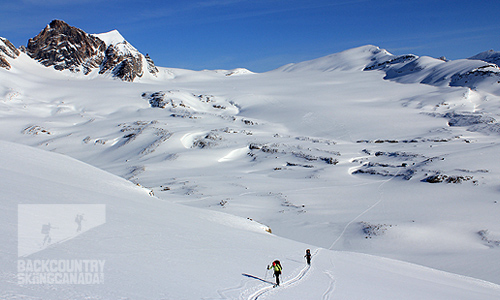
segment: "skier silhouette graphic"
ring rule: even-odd
[[[51,243],[51,239],[50,232],[53,227],[50,222],[46,224],[44,224],[43,223],[42,228],[41,232],[44,236],[43,242],[42,244],[43,246],[47,245]]]
[[[80,232],[82,228],[82,221],[84,221],[84,215],[82,214],[77,214],[75,218],[75,222],[77,223],[77,227],[76,232]]]

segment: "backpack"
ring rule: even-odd
[[[277,272],[281,272],[282,268],[282,267],[279,260],[275,260],[272,265],[273,265],[273,267],[276,273]]]

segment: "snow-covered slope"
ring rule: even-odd
[[[105,46],[115,45],[118,51],[123,54],[130,54],[134,55],[139,53],[139,52],[136,48],[129,44],[128,43],[125,39],[118,31],[119,30],[112,30],[112,31],[104,33],[98,34],[94,34],[92,35],[96,37],[103,41],[107,45]]]
[[[312,60],[298,63],[294,63],[283,66],[275,70],[276,71],[290,72],[317,71],[324,71],[324,72],[340,70],[353,70],[351,69],[361,70],[374,61],[381,61],[388,60],[392,55],[387,51],[376,46],[371,45],[367,45],[357,48],[351,49]]]
[[[381,299],[399,298],[394,272],[432,278],[440,287],[405,278],[399,284],[418,284],[416,299],[430,298],[431,293],[439,289],[440,299],[467,298],[482,289],[487,296],[492,285],[467,279],[472,294],[446,287],[459,285],[454,275],[445,275],[428,267],[500,284],[500,273],[494,262],[500,259],[500,235],[498,193],[500,163],[496,158],[500,146],[499,97],[495,89],[495,67],[479,60],[447,61],[411,55],[396,56],[374,46],[365,46],[311,61],[289,65],[267,73],[255,74],[245,69],[205,71],[158,68],[157,76],[145,76],[131,84],[94,73],[85,76],[44,67],[22,52],[16,59],[7,57],[11,70],[0,68],[0,139],[64,154],[145,187],[140,197],[127,188],[107,195],[131,205],[122,211],[112,208],[117,219],[138,210],[142,215],[135,221],[138,227],[131,232],[142,235],[139,243],[152,258],[145,264],[129,235],[118,236],[135,264],[124,269],[127,274],[147,264],[139,276],[140,295],[160,298],[156,277],[145,275],[149,272],[165,277],[173,291],[162,296],[177,299],[181,290],[190,290],[188,298],[301,299],[307,289],[295,289],[295,281],[318,283],[317,298],[334,298],[344,292],[361,299],[376,285]],[[202,252],[200,259],[215,261],[205,264],[196,261],[210,278],[185,270],[180,263],[173,268],[179,275],[159,273],[150,265],[163,250],[176,253],[186,248],[191,249],[182,260]],[[288,288],[272,291],[260,290],[267,284],[252,277],[264,278],[263,267],[278,256],[286,261]],[[145,246],[160,235],[162,243],[169,243],[171,237],[180,238],[172,228],[162,237],[162,227],[173,227],[177,221],[190,233],[176,249],[157,244]],[[68,184],[96,196],[96,202],[116,207],[98,192],[99,183],[74,175],[86,185]],[[239,261],[245,252],[249,258],[237,272],[228,265],[229,274],[221,275],[220,265],[227,264],[218,252],[229,252],[232,259]],[[326,262],[304,270],[301,257],[305,247],[320,249],[316,260]],[[471,88],[450,84],[478,74],[485,63],[488,73]],[[356,277],[372,276],[378,279],[364,289],[352,290]],[[116,31],[102,36],[106,43],[128,47]],[[90,248],[82,253],[104,253],[107,262],[113,252],[104,238],[105,250]],[[239,228],[227,230],[199,218],[219,219]],[[124,295],[136,299],[133,281],[125,281]],[[33,156],[42,161],[49,159],[42,155],[18,150],[18,157]],[[54,203],[50,198],[64,200],[57,196],[47,196],[26,203]],[[18,189],[10,180],[13,185],[4,194],[13,202]],[[77,164],[64,161],[53,165],[64,165],[67,170],[79,170]],[[192,292],[184,282],[190,279],[201,283]],[[255,238],[246,236],[245,222],[250,222]],[[379,258],[391,258],[426,266],[420,267]],[[169,257],[159,258],[159,265],[177,262]],[[269,226],[276,237],[261,231],[261,224]],[[91,240],[112,236],[120,229],[113,227],[110,232]],[[117,263],[109,274],[122,278]],[[5,234],[15,235],[15,226],[9,223]],[[203,209],[178,208],[170,202]],[[330,251],[326,249],[364,253],[374,256]],[[214,212],[223,212],[233,216],[212,217]],[[69,175],[52,186],[66,185]],[[98,181],[107,179],[98,175],[86,175]],[[73,243],[91,232],[87,231],[69,242]],[[179,220],[184,213],[188,218],[187,225]],[[121,290],[121,286],[111,283],[111,290]],[[194,233],[207,228],[200,238]],[[104,298],[113,298],[119,294],[105,294]],[[354,260],[362,261],[365,266],[353,264]],[[71,258],[72,248],[63,256]],[[83,286],[77,294],[87,292]]]
[[[61,155],[6,142],[0,142],[0,179],[2,209],[0,213],[1,262],[3,267],[0,273],[0,298],[5,299],[190,299],[333,299],[338,298],[365,299],[368,294],[373,299],[496,299],[500,290],[500,286],[405,263],[352,253],[339,253],[321,249],[315,250],[311,268],[302,261],[302,251],[308,246],[269,234],[257,222],[220,213],[185,207],[150,196],[148,190],[100,170]],[[18,258],[16,228],[40,227],[40,222],[51,222],[54,239],[61,231],[77,227],[71,220],[75,217],[57,214],[55,210],[66,207],[83,208],[87,205],[101,205],[105,213],[105,222],[80,234],[71,235],[67,240],[40,247],[37,252],[27,257]],[[29,280],[35,282],[44,272],[28,272],[28,261],[46,261],[58,263],[71,261],[98,260],[103,265],[98,269],[99,280],[81,284],[18,284],[19,274],[32,274]],[[273,289],[270,283],[273,279],[265,273],[266,264],[278,257],[284,266],[283,282],[280,288]],[[16,218],[31,206],[44,214],[32,215],[30,219]],[[96,213],[91,210],[85,216],[82,227],[86,227]],[[30,237],[35,242],[42,242],[44,235]],[[59,271],[63,267],[50,266]]]

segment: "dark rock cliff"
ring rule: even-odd
[[[73,72],[82,72],[86,75],[95,69],[99,69],[99,74],[109,74],[124,81],[132,82],[138,77],[142,77],[145,71],[150,73],[155,77],[158,70],[149,56],[145,57],[141,54],[125,41],[112,45],[106,45],[106,43],[97,37],[86,33],[82,30],[71,26],[60,20],[53,20],[50,24],[45,27],[37,36],[29,40],[26,49],[26,53],[31,57],[47,67],[53,66],[56,70],[69,70]],[[131,51],[119,51],[124,48]],[[146,66],[143,63],[143,58],[145,58]]]
[[[106,46],[103,41],[86,33],[80,29],[70,26],[64,22],[59,20],[54,20],[47,26],[35,37],[29,40],[26,49],[28,55],[42,64],[47,67],[52,66],[57,70],[64,70],[68,69],[75,72],[83,71],[84,74],[88,74],[92,69],[98,67],[104,59],[104,53]]]

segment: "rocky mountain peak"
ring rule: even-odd
[[[56,70],[64,70],[68,69],[74,72],[78,72],[83,71],[84,74],[88,74],[92,69],[99,66],[104,59],[105,43],[99,39],[86,33],[83,30],[70,26],[62,20],[53,20],[50,24],[45,27],[37,36],[29,40],[26,49],[29,56],[48,67],[53,65]]]
[[[116,31],[107,34],[95,35],[88,34],[79,28],[73,27],[60,20],[53,20],[50,24],[45,27],[37,36],[29,40],[26,49],[26,53],[31,57],[47,67],[53,66],[57,70],[69,70],[73,72],[82,72],[86,75],[95,69],[99,69],[99,74],[111,74],[112,77],[119,78],[125,81],[133,81],[138,77],[142,77],[145,71],[151,73],[154,77],[158,71],[150,57],[145,57],[131,45]]]
[[[73,30],[77,28],[75,28],[68,25],[68,24],[61,20],[56,20],[58,19],[54,20],[46,27],[52,28],[57,30],[66,31],[68,32]]]
[[[0,37],[0,67],[4,68],[8,70],[12,67],[11,66],[7,59],[7,57],[13,58],[14,59],[18,57],[20,53],[10,41],[4,38]]]

